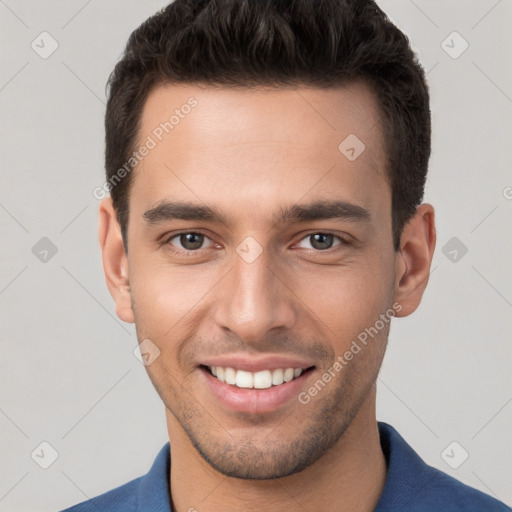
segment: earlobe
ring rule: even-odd
[[[430,269],[436,243],[436,235],[434,213],[433,207],[429,204],[424,203],[418,207],[416,213],[403,229],[400,248],[396,255],[396,272],[394,301],[399,302],[402,307],[397,317],[406,317],[415,311],[419,305],[429,279]]]
[[[99,209],[99,228],[98,232],[100,245],[102,251],[103,267],[108,288],[116,304],[116,312],[119,318],[124,321],[130,323],[134,323],[134,317],[131,299],[128,272],[128,261],[124,246],[120,228],[112,201],[110,197],[102,200]]]

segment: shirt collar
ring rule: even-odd
[[[168,441],[161,449],[148,473],[142,478],[138,493],[137,512],[172,512],[169,487],[170,465],[170,444]]]
[[[393,427],[387,423],[378,422],[381,446],[387,463],[387,474],[384,488],[374,512],[383,512],[391,510],[400,510],[411,502],[423,486],[427,485],[433,471]]]

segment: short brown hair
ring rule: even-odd
[[[395,250],[399,249],[401,234],[406,223],[414,214],[423,197],[431,146],[431,124],[428,88],[423,70],[409,44],[408,38],[393,24],[373,0],[176,0],[141,24],[130,36],[123,55],[108,79],[108,100],[105,119],[106,137],[105,165],[108,183],[126,163],[135,149],[143,106],[151,90],[163,83],[199,83],[229,86],[278,86],[301,85],[321,88],[347,84],[362,79],[371,86],[377,97],[383,122],[387,159],[387,172],[391,183],[393,242]],[[128,199],[132,173],[122,173],[126,176],[110,189],[126,247],[129,207]]]

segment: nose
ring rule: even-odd
[[[225,330],[229,330],[249,344],[255,344],[267,338],[270,331],[288,330],[292,328],[296,320],[296,310],[293,303],[294,296],[284,273],[272,268],[265,251],[254,261],[249,263],[236,254],[233,267],[223,280],[218,293],[215,314],[216,325]]]

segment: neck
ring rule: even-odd
[[[170,412],[166,410],[171,450],[170,486],[173,512],[213,512],[217,511],[232,512],[243,510],[265,510],[273,512],[302,508],[310,512],[329,510],[360,512],[373,511],[383,490],[386,476],[386,462],[381,448],[375,413],[375,388],[363,404],[352,422],[336,444],[313,464],[300,472],[286,477],[270,480],[244,480],[225,476],[212,468],[197,452],[186,435]]]

